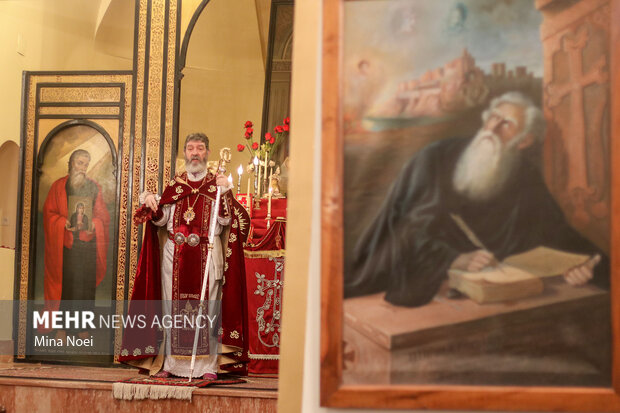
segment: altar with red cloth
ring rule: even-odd
[[[285,251],[286,207],[288,201],[284,198],[272,198],[271,203],[271,220],[266,220],[269,210],[268,199],[261,199],[258,206],[252,209],[250,237],[244,250],[248,306],[249,342],[249,372],[255,374],[278,374],[281,328],[281,317]]]

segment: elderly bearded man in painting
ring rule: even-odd
[[[71,153],[68,164],[68,175],[55,181],[52,185],[43,206],[43,222],[45,238],[45,262],[44,293],[47,309],[55,310],[59,308],[63,310],[90,309],[95,296],[96,287],[100,284],[106,273],[106,262],[109,233],[110,216],[104,202],[101,188],[99,184],[86,175],[91,159],[90,153],[82,148]],[[92,206],[90,223],[84,218],[81,226],[76,224],[77,211],[80,204],[83,213],[85,203]],[[66,330],[58,330],[55,337],[65,339]],[[79,330],[78,335],[82,338],[88,338],[89,331]],[[75,205],[75,212],[69,207],[73,199],[83,200]],[[71,301],[83,301],[78,304]]]
[[[528,98],[517,92],[509,92],[493,100],[488,111],[484,111],[482,127],[473,139],[448,139],[431,144],[415,155],[404,167],[390,191],[377,216],[365,231],[355,248],[353,260],[345,278],[345,296],[350,297],[386,291],[385,299],[394,305],[417,306],[426,304],[437,294],[451,269],[478,271],[508,256],[542,246],[575,253],[590,254],[593,258],[582,265],[572,268],[563,275],[567,283],[577,286],[589,283],[608,289],[609,261],[605,254],[571,227],[546,187],[537,161],[544,137],[545,123],[542,113]],[[487,249],[477,248],[452,218],[459,214]]]

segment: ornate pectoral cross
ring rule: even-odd
[[[189,206],[187,210],[184,212],[183,217],[187,224],[188,226],[195,217],[195,213],[192,206]]]

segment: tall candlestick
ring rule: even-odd
[[[267,222],[267,228],[270,228],[271,215],[272,193],[273,189],[270,185],[269,187],[268,194],[268,203]]]
[[[247,193],[246,193],[249,198],[250,192],[250,185],[251,179],[249,175],[248,174],[247,189]]]
[[[258,174],[257,176],[258,168],[258,160],[257,156],[255,156],[253,161],[254,167],[253,173],[254,175],[254,191],[255,199],[258,195]]]
[[[258,188],[257,199],[261,199],[260,198],[262,191],[262,180],[261,182],[262,168],[260,158],[258,160]]]

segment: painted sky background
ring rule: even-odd
[[[478,66],[488,73],[493,62],[504,62],[509,70],[518,65],[526,67],[537,76],[542,76],[543,67],[541,42],[538,31],[543,17],[534,7],[534,0],[369,0],[369,1],[345,1],[344,44],[345,72],[354,70],[359,60],[366,59],[374,69],[396,82],[416,78],[427,70],[443,66],[447,62],[461,55],[465,47],[475,58]]]

